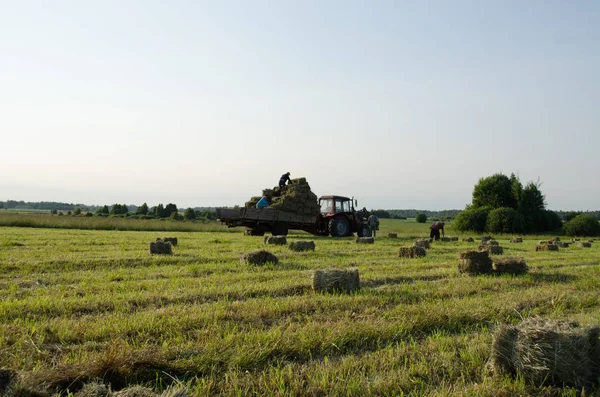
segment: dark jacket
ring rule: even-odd
[[[291,181],[289,174],[288,175],[287,173],[282,175],[279,182],[279,186],[284,186],[286,183]]]

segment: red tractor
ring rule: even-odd
[[[354,232],[360,237],[367,237],[371,236],[372,232],[367,222],[367,213],[365,209],[356,212],[354,205],[357,201],[343,196],[328,195],[319,197],[319,202],[321,209],[321,213],[317,221],[317,228],[320,235],[330,235],[336,237],[342,237],[351,236]]]

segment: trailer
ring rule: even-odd
[[[251,235],[261,236],[268,232],[274,235],[287,235],[289,230],[301,230],[316,235],[324,236],[331,235],[337,237],[346,237],[356,233],[361,237],[371,236],[371,230],[366,221],[366,214],[361,211],[356,211],[354,207],[354,200],[341,196],[322,196],[319,200],[322,212],[317,215],[307,215],[284,211],[272,207],[256,208],[216,208],[216,216],[219,221],[229,227],[246,227],[246,234]]]

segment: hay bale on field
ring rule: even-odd
[[[388,233],[388,238],[396,238],[398,237],[397,233]]]
[[[495,240],[491,239],[493,240],[487,240],[480,245],[498,246],[499,244],[499,242]]]
[[[176,246],[178,243],[178,238],[176,237],[163,237],[161,238],[157,238],[156,241],[170,242],[173,246]]]
[[[514,238],[510,240],[510,243],[523,243],[523,239],[520,237],[516,237],[518,238]]]
[[[372,237],[357,237],[356,239],[356,243],[361,244],[374,244],[374,238]]]
[[[566,242],[557,242],[556,245],[560,248],[568,248],[570,244]]]
[[[536,252],[539,251],[558,251],[558,246],[555,244],[538,244],[536,247]]]
[[[442,237],[438,240],[444,242],[448,242],[452,241],[451,237]]]
[[[267,251],[263,250],[255,250],[257,251],[252,251],[241,255],[240,260],[242,264],[253,265],[263,265],[268,263],[277,264],[279,261],[277,257],[273,254]]]
[[[264,242],[265,244],[278,245],[286,245],[287,243],[287,237],[285,236],[265,236],[264,238]]]
[[[399,250],[399,256],[403,258],[409,258],[422,257],[426,256],[426,249],[422,247],[412,246],[410,247],[400,247]]]
[[[414,246],[423,248],[428,249],[430,248],[430,240],[428,239],[419,239],[414,242]]]
[[[450,237],[451,240],[449,241],[459,241],[459,238],[457,237]]]
[[[528,268],[523,258],[518,256],[506,256],[504,257],[496,257],[493,259],[493,263],[492,267],[495,273],[500,274],[512,274],[516,275],[521,274],[525,274],[528,272]]]
[[[578,242],[577,245],[578,247],[591,248],[591,243],[587,242]]]
[[[561,241],[561,239],[559,237],[555,237],[550,240],[551,241],[555,243]]]
[[[600,332],[599,327],[585,328],[579,328],[578,324],[561,321],[534,318],[525,321],[518,325],[500,325],[493,334],[492,350],[488,365],[492,373],[502,375],[521,376],[527,382],[538,386],[547,385],[582,387],[594,384],[600,374],[598,359],[600,355],[600,344],[598,339]]]
[[[592,243],[596,240],[593,239],[590,239],[589,238],[588,243]]]
[[[462,241],[467,242],[472,242],[470,243],[474,242],[474,239],[471,237],[467,237],[469,238],[463,238]]]
[[[502,247],[498,245],[491,245],[485,244],[483,245],[479,245],[478,249],[481,251],[485,251],[493,255],[502,255],[504,251],[503,252],[503,247]]]
[[[113,396],[109,386],[108,388],[104,383],[95,382],[87,383],[76,393],[75,392],[75,397],[108,397]]]
[[[493,237],[489,235],[484,235],[486,236],[482,236],[481,239],[482,244],[489,240],[492,240],[493,238]]]
[[[113,394],[114,397],[158,397],[158,395],[151,389],[141,386],[137,385],[135,386],[129,387]]]
[[[316,270],[313,274],[313,290],[321,292],[335,292],[339,291],[344,292],[351,292],[360,289],[360,285],[359,272],[357,268],[352,268],[348,269],[328,269]]]
[[[310,251],[308,250],[314,251],[315,249],[315,245],[314,241],[294,241],[296,242],[292,242],[289,244],[289,248],[293,251]]]
[[[492,262],[487,251],[467,251],[459,254],[459,260],[458,269],[460,273],[467,273],[472,275],[479,274],[486,274],[492,272]]]
[[[150,249],[150,253],[153,254],[172,255],[172,246],[170,242],[166,242],[161,240],[158,240],[154,242],[151,242],[149,247]]]

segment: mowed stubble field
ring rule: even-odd
[[[160,390],[176,383],[187,386],[192,395],[414,395],[577,395],[578,391],[568,388],[537,388],[517,379],[491,377],[485,369],[495,323],[514,322],[536,315],[578,321],[583,325],[600,324],[600,248],[594,243],[591,248],[572,247],[553,252],[535,252],[535,245],[544,236],[526,236],[524,244],[508,244],[509,236],[495,236],[509,255],[522,255],[527,261],[531,273],[524,276],[465,276],[457,273],[457,253],[477,247],[477,242],[434,242],[423,259],[397,258],[398,247],[410,245],[415,238],[427,236],[429,226],[408,221],[384,221],[374,245],[355,244],[354,239],[317,238],[303,233],[291,233],[287,240],[312,239],[316,244],[316,252],[294,253],[284,246],[267,246],[281,260],[277,266],[252,267],[240,264],[239,255],[263,247],[263,238],[225,232],[170,232],[106,231],[0,227],[0,367],[16,371],[26,386],[44,386],[47,390],[76,391],[82,384],[99,378],[116,389],[138,383]],[[359,267],[362,289],[353,295],[313,293],[311,275],[315,269]],[[176,236],[179,240],[172,256],[150,256],[147,244],[161,236]],[[398,239],[386,238],[388,231],[400,234]],[[463,236],[453,232],[449,227],[445,235]]]

